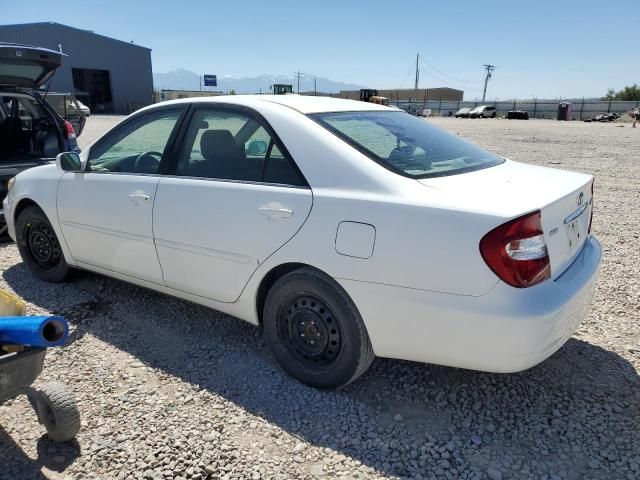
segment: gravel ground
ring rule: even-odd
[[[546,362],[522,374],[498,375],[379,358],[359,381],[340,392],[321,392],[294,382],[275,365],[258,329],[212,310],[97,275],[80,271],[67,284],[51,285],[34,280],[22,265],[14,244],[0,246],[0,287],[16,292],[29,302],[29,314],[61,313],[71,321],[73,332],[68,347],[50,350],[41,381],[62,380],[75,391],[84,421],[77,442],[59,445],[50,442],[23,397],[0,406],[0,478],[121,478],[176,479],[234,478],[263,479],[315,478],[576,479],[640,479],[640,326],[639,234],[640,230],[640,130],[608,124],[587,124],[580,122],[433,119],[435,123],[500,154],[525,162],[596,174],[594,232],[604,244],[603,266],[593,308],[574,337]],[[112,124],[118,117],[91,117],[80,143],[85,144]]]

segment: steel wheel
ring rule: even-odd
[[[41,280],[51,282],[61,282],[67,277],[70,268],[66,261],[61,245],[52,226],[43,211],[38,207],[34,205],[25,208],[18,216],[16,220],[16,242],[23,261],[35,277]]]
[[[277,361],[286,372],[303,383],[317,388],[340,388],[352,382],[365,372],[373,360],[374,354],[365,326],[357,309],[348,295],[336,281],[327,275],[310,267],[304,267],[285,274],[272,285],[265,301],[263,316],[265,337]]]
[[[60,245],[55,234],[50,225],[43,222],[36,221],[31,223],[27,226],[27,230],[25,236],[28,251],[31,256],[38,266],[45,270],[54,270],[60,263],[62,256]]]
[[[335,362],[339,355],[342,347],[342,332],[336,317],[329,307],[320,299],[311,295],[299,295],[290,300],[280,311],[277,318],[277,326],[281,342],[285,345],[288,351],[300,361],[312,367],[329,365]]]

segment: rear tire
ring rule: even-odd
[[[70,269],[64,257],[59,241],[51,224],[42,210],[35,206],[29,206],[17,216],[16,229],[17,245],[23,261],[34,276],[41,280],[57,283],[63,281],[67,276]]]
[[[301,268],[281,277],[271,288],[266,299],[263,316],[265,336],[275,357],[284,370],[302,383],[319,388],[340,388],[354,381],[367,370],[375,357],[365,326],[356,307],[341,286],[328,276],[312,268]]]

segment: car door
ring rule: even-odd
[[[158,185],[153,217],[155,241],[166,285],[175,289],[222,302],[234,302],[258,266],[296,234],[307,218],[312,206],[312,193],[304,178],[282,144],[266,122],[250,111],[228,107],[205,106],[195,108],[183,136],[182,143],[172,175],[163,176]]]
[[[59,185],[57,204],[61,228],[74,260],[89,267],[94,266],[158,284],[163,284],[162,273],[153,240],[152,210],[158,184],[161,164],[166,161],[166,154],[169,150],[172,136],[185,107],[161,109],[135,116],[111,131],[90,149],[86,166],[83,172],[69,172],[64,174]]]

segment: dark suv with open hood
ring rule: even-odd
[[[10,186],[8,181],[22,170],[47,163],[55,158],[58,153],[68,151],[80,151],[76,139],[76,133],[82,130],[85,120],[84,115],[64,120],[46,100],[46,93],[37,90],[49,81],[62,62],[63,53],[43,48],[14,44],[0,43],[0,202],[4,199]],[[4,233],[5,228],[4,216],[0,205],[0,236]]]

